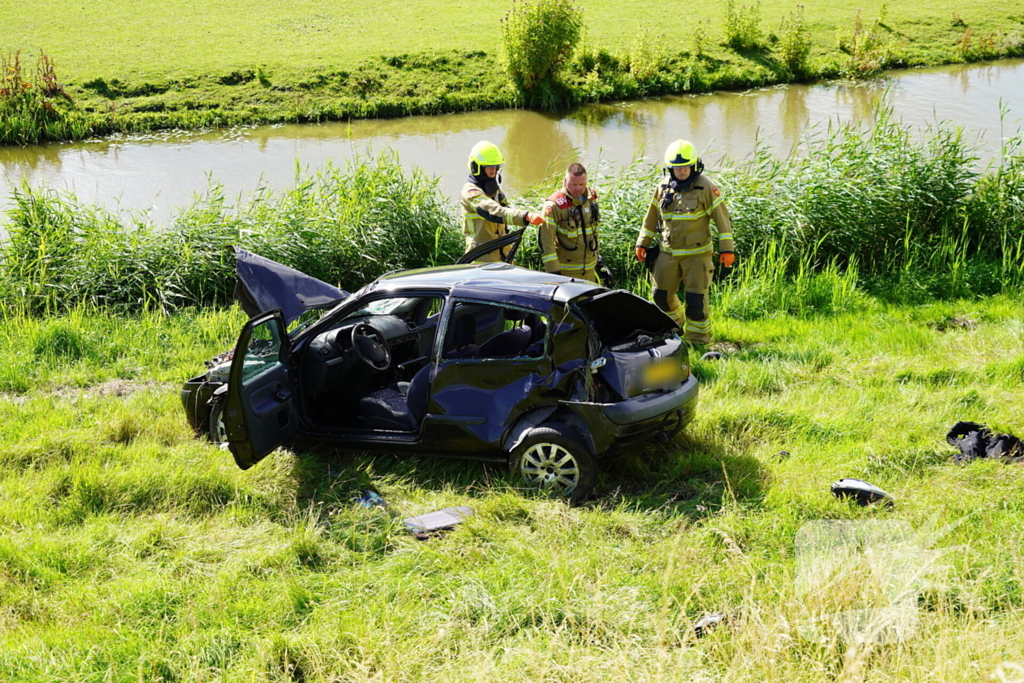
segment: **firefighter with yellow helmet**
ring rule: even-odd
[[[511,208],[500,186],[500,169],[505,159],[497,146],[487,141],[480,141],[472,148],[469,158],[469,178],[461,193],[460,201],[465,221],[464,228],[467,252],[487,242],[508,234],[507,225],[540,225],[544,218],[537,213]],[[503,261],[512,246],[507,246],[483,255],[476,261],[481,262]]]
[[[708,294],[713,274],[713,237],[711,231],[712,219],[716,226],[720,261],[724,267],[732,267],[735,257],[730,217],[720,190],[703,172],[704,167],[693,144],[685,140],[677,140],[669,145],[665,152],[666,178],[657,187],[641,228],[635,249],[637,260],[647,262],[647,251],[656,235],[661,237],[660,251],[653,263],[654,302],[683,328],[685,338],[692,343],[707,344],[710,340],[710,326]],[[677,295],[681,285],[684,291],[684,304]]]

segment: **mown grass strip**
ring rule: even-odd
[[[581,4],[588,32],[560,80],[535,93],[520,93],[504,73],[499,23],[506,9],[449,3],[440,9],[389,3],[369,9],[333,0],[311,9],[302,3],[255,9],[233,3],[159,5],[151,2],[133,5],[130,20],[116,21],[125,8],[107,1],[76,7],[17,2],[0,7],[0,24],[6,27],[0,55],[21,53],[27,65],[44,53],[54,58],[74,106],[49,125],[0,100],[0,142],[26,142],[170,128],[197,128],[268,122],[304,122],[525,106],[565,107],[583,103],[675,93],[744,88],[801,80],[868,76],[884,68],[943,64],[1024,55],[1024,19],[993,0],[979,0],[968,7],[952,4],[878,5],[857,10],[835,0],[805,8],[777,0],[738,7],[732,18],[724,11],[686,20],[684,28],[665,20],[664,9],[643,0],[620,3],[598,0]]]

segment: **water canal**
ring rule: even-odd
[[[25,147],[0,147],[0,210],[8,205],[12,186],[26,179],[33,184],[73,191],[81,201],[116,209],[146,212],[159,224],[214,182],[222,184],[229,199],[243,196],[262,183],[281,190],[292,185],[297,167],[313,170],[329,162],[340,163],[357,153],[391,147],[404,161],[439,177],[441,190],[454,197],[464,181],[466,153],[475,142],[485,138],[500,145],[507,158],[504,184],[513,194],[543,179],[551,169],[577,157],[590,167],[600,160],[613,165],[627,163],[640,154],[653,161],[668,142],[683,136],[697,143],[712,170],[726,158],[746,158],[759,140],[781,154],[788,153],[803,137],[834,123],[871,121],[873,109],[886,99],[899,120],[918,128],[940,121],[963,127],[976,142],[982,165],[998,155],[1002,137],[1018,132],[1024,115],[1024,60],[894,72],[884,78],[868,82],[781,86],[744,92],[675,97],[583,107],[564,116],[525,111],[499,111],[341,123],[266,126],[202,132],[174,132]]]

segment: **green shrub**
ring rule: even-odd
[[[709,90],[708,68],[706,64],[708,43],[708,21],[703,19],[694,22],[690,27],[688,45],[689,57],[684,63],[684,74],[683,89],[692,92],[700,92]]]
[[[23,144],[41,141],[83,137],[89,127],[74,109],[72,99],[58,79],[53,61],[45,54],[40,55],[34,77],[30,82],[21,64],[20,52],[6,57],[0,56],[0,144],[7,143]]]
[[[698,61],[707,57],[708,39],[708,22],[705,18],[693,22],[690,28],[689,37],[689,49],[691,60]]]
[[[583,30],[582,11],[570,0],[513,0],[512,6],[501,23],[506,68],[513,81],[522,92],[529,93],[545,86],[551,86],[562,68],[567,64],[581,38]]]
[[[651,81],[664,69],[666,56],[663,46],[666,38],[663,34],[653,38],[647,28],[642,28],[636,33],[629,54],[629,73],[640,83],[645,83]]]
[[[883,31],[888,31],[885,21],[887,14],[887,5],[883,2],[878,17],[866,27],[861,16],[861,10],[857,12],[852,30],[837,33],[838,48],[849,56],[847,62],[843,69],[843,75],[855,78],[864,78],[874,75],[894,61],[893,49],[887,36]]]
[[[791,76],[797,78],[804,78],[811,74],[808,63],[811,45],[804,19],[804,5],[798,5],[795,11],[784,17],[780,29],[780,37],[776,47],[779,54],[781,63]]]
[[[753,0],[752,5],[742,5],[737,7],[734,0],[726,0],[724,24],[725,43],[735,50],[755,50],[764,46],[764,39],[760,29],[761,13],[760,0]]]

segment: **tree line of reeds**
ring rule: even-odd
[[[1024,287],[1024,137],[1010,137],[1000,158],[983,171],[975,170],[973,151],[958,129],[938,125],[919,136],[881,111],[872,129],[841,127],[823,131],[787,158],[776,158],[762,148],[749,160],[711,170],[725,191],[734,220],[740,261],[719,292],[730,297],[737,315],[757,315],[777,310],[796,312],[842,308],[864,291],[900,300],[985,295]],[[407,168],[393,151],[354,159],[341,168],[330,165],[311,175],[298,174],[293,188],[279,193],[262,186],[237,205],[229,205],[216,185],[161,227],[138,215],[125,216],[81,203],[71,194],[25,184],[14,190],[0,242],[0,307],[46,315],[86,306],[122,311],[163,310],[228,303],[233,287],[233,263],[226,246],[236,244],[352,291],[390,270],[454,263],[463,250],[459,215],[433,179],[420,170]],[[602,195],[602,253],[624,287],[646,294],[647,275],[632,257],[632,246],[661,170],[637,162],[622,171],[592,178]],[[536,237],[531,232],[520,249],[519,264],[538,268]],[[526,196],[519,201],[536,206],[540,199]]]

